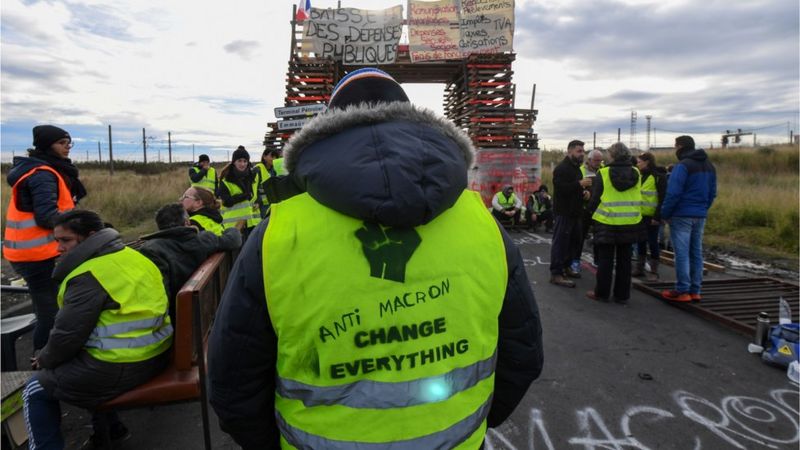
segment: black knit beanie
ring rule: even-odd
[[[68,132],[58,127],[51,125],[40,125],[34,127],[32,131],[33,135],[33,144],[37,151],[47,152],[54,143],[64,138],[69,138],[71,143],[71,137]]]
[[[206,154],[200,154],[198,160],[200,162],[205,162],[203,161],[210,162],[210,159],[208,155]]]
[[[249,163],[250,159],[250,156],[246,149],[242,146],[240,146],[232,153],[231,163],[233,163],[237,160],[243,158],[247,160]]]
[[[329,108],[344,108],[350,105],[356,105],[363,102],[370,103],[389,102],[410,102],[401,86],[387,72],[374,68],[363,68],[351,72],[341,79],[334,89],[329,102]]]

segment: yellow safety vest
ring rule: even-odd
[[[270,173],[263,162],[258,162],[255,166],[258,170],[258,174],[260,178],[258,182],[258,196],[262,205],[269,206],[269,203],[265,192],[263,188],[263,183],[271,177]]]
[[[498,199],[498,203],[504,208],[513,208],[516,203],[516,197],[514,193],[509,197],[507,199],[505,195],[502,191],[496,194]]]
[[[220,236],[223,234],[224,228],[222,224],[215,221],[208,217],[201,214],[194,215],[190,215],[190,220],[194,221],[201,227],[201,231],[208,231],[213,233],[218,236]]]
[[[220,210],[223,218],[222,228],[231,228],[235,226],[238,221],[245,220],[247,228],[255,227],[261,221],[260,212],[256,203],[259,177],[256,175],[253,185],[253,196],[248,200],[244,200],[229,207],[223,205]],[[222,183],[226,186],[231,196],[243,193],[242,189],[237,185],[226,180],[222,179]]]
[[[652,217],[655,216],[656,210],[658,206],[658,196],[656,184],[656,176],[652,174],[647,177],[641,186],[641,191],[642,203],[641,212],[642,216]]]
[[[206,175],[198,182],[192,182],[190,186],[195,187],[203,188],[210,191],[214,194],[216,187],[216,173],[213,167],[209,166],[207,170]],[[193,167],[194,172],[199,173],[201,169],[198,167]]]
[[[283,162],[283,158],[277,158],[273,160],[273,167],[276,173],[276,175],[283,175],[287,174],[287,173],[284,168]]]
[[[642,217],[641,208],[641,177],[637,168],[633,168],[639,177],[638,183],[632,187],[622,192],[616,190],[611,182],[609,168],[605,167],[598,170],[598,175],[602,177],[603,185],[603,192],[600,199],[600,203],[592,217],[597,222],[609,225],[631,225],[639,223]]]
[[[119,251],[87,260],[70,272],[60,285],[57,298],[59,308],[63,307],[64,296],[70,279],[89,271],[112,299],[120,305],[120,309],[107,309],[102,311],[95,328],[83,348],[94,358],[102,361],[114,363],[126,363],[142,361],[153,358],[169,349],[172,341],[173,329],[168,312],[168,301],[159,269],[147,258],[131,248],[126,247]]]
[[[441,448],[478,449],[483,441],[494,384],[494,369],[497,357],[498,321],[508,279],[504,246],[499,229],[476,192],[464,190],[456,204],[429,223],[410,229],[394,229],[352,218],[324,206],[305,193],[274,205],[262,245],[264,286],[270,318],[278,339],[275,408],[283,448],[361,448],[424,449]]]

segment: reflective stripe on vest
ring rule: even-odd
[[[168,301],[159,269],[148,259],[133,249],[126,247],[121,250],[84,261],[61,282],[57,298],[58,306],[62,308],[68,285],[70,280],[89,271],[110,297],[121,306],[117,309],[106,309],[101,312],[95,328],[83,347],[94,359],[114,363],[125,363],[143,361],[154,357],[169,349],[173,330],[168,313]]]
[[[333,450],[349,450],[353,449],[376,450],[388,449],[395,450],[442,449],[455,448],[469,439],[477,442],[478,446],[472,445],[462,447],[477,449],[483,441],[483,436],[485,429],[482,424],[487,416],[491,405],[491,397],[471,414],[447,429],[419,437],[386,443],[377,443],[358,441],[345,441],[333,440],[307,433],[288,424],[280,413],[276,413],[276,420],[282,435],[282,439],[294,447]]]
[[[209,166],[207,170],[206,175],[198,182],[192,182],[191,185],[193,187],[198,187],[206,189],[214,193],[216,186],[216,173],[213,167]],[[198,167],[193,167],[194,173],[199,173],[201,169]]]
[[[503,192],[497,192],[498,204],[504,208],[513,208],[516,203],[516,197],[514,193],[512,193],[511,197],[507,198]]]
[[[246,222],[246,227],[250,228],[255,226],[261,221],[259,208],[255,202],[256,200],[259,176],[256,176],[253,182],[253,196],[248,200],[244,200],[229,207],[223,205],[220,210],[223,218],[222,224],[223,228],[230,228],[234,227],[236,223],[242,220]],[[222,182],[228,190],[231,196],[243,193],[242,189],[236,184],[223,179]]]
[[[602,177],[603,187],[603,192],[600,199],[600,203],[592,217],[595,221],[609,225],[631,225],[639,223],[642,217],[641,208],[641,177],[637,168],[633,168],[639,177],[639,180],[636,185],[622,192],[616,190],[611,182],[609,168],[605,167],[598,170],[598,176]]]
[[[197,214],[195,215],[190,215],[190,219],[198,224],[202,229],[202,231],[208,231],[213,233],[218,236],[222,236],[224,229],[222,223],[219,223],[208,217],[201,214]]]
[[[6,225],[3,243],[3,256],[8,260],[14,262],[32,262],[46,260],[58,256],[58,246],[54,239],[52,230],[37,226],[33,211],[28,212],[17,209],[18,191],[23,182],[37,171],[48,171],[56,177],[58,189],[58,195],[56,206],[59,214],[74,209],[74,202],[69,189],[64,180],[56,170],[49,166],[43,165],[34,168],[22,175],[13,186],[6,217]]]
[[[322,205],[305,192],[275,205],[262,244],[265,291],[269,315],[278,339],[278,349],[275,406],[284,446],[302,448],[478,448],[482,441],[494,384],[498,319],[507,283],[505,251],[498,227],[475,191],[464,191],[456,204],[429,223],[412,229],[393,229],[351,218]]]
[[[641,212],[643,216],[651,217],[655,215],[658,204],[658,199],[656,187],[656,181],[655,176],[652,174],[645,179],[645,180],[642,184],[641,190],[642,202]]]

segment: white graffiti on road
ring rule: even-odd
[[[619,434],[615,434],[595,408],[589,407],[576,411],[578,434],[565,440],[572,446],[581,446],[586,449],[608,449],[621,450],[629,448],[645,450],[673,445],[677,442],[656,442],[649,445],[639,439],[653,436],[653,432],[647,432],[638,437],[632,427],[634,421],[646,423],[646,430],[650,431],[656,422],[666,425],[675,420],[688,419],[706,428],[712,435],[692,436],[684,435],[685,425],[679,423],[674,437],[686,441],[681,448],[703,449],[704,442],[709,448],[719,448],[721,438],[728,448],[749,449],[759,446],[763,448],[797,448],[791,445],[800,442],[800,424],[797,407],[800,394],[797,390],[778,389],[770,392],[771,401],[749,396],[731,396],[723,398],[718,404],[687,391],[678,391],[671,395],[680,410],[676,413],[662,408],[651,406],[635,406],[627,409],[619,421]],[[532,450],[538,448],[553,450],[567,447],[553,440],[547,430],[542,411],[535,409],[529,411],[528,424],[521,426],[504,426],[503,431],[489,430],[485,441],[487,450],[525,448]]]
[[[534,233],[526,232],[523,234],[526,236],[519,237],[515,237],[513,240],[516,246],[526,245],[539,245],[544,244],[551,245],[551,239],[542,236]]]
[[[535,259],[523,258],[524,266],[529,267],[535,266],[538,265],[548,265],[551,263],[548,261],[543,261],[541,257],[536,255]]]

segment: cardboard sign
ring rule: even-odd
[[[460,59],[463,57],[459,44],[461,37],[459,22],[459,11],[455,0],[426,1],[422,0],[409,0],[408,5],[409,9],[408,14],[409,51],[412,62],[435,60]]]
[[[480,149],[476,154],[474,166],[469,174],[469,188],[479,192],[487,207],[491,205],[491,200],[495,193],[501,190],[506,185],[513,185],[515,192],[524,199],[538,188],[541,182],[540,176],[541,164],[539,151],[523,152],[516,150],[502,150]]]
[[[399,5],[385,10],[364,10],[353,8],[325,9],[311,8],[309,19],[304,22],[303,41],[303,53],[313,52],[317,58],[332,57],[346,65],[379,65],[395,63],[397,53],[397,47],[402,33],[403,7]]]
[[[304,116],[309,116],[324,112],[327,108],[325,104],[313,104],[289,107],[276,107],[274,110],[275,117],[280,118]]]
[[[512,51],[514,24],[514,0],[461,0],[460,28],[461,34],[460,47],[463,55],[478,53],[496,53]]]

